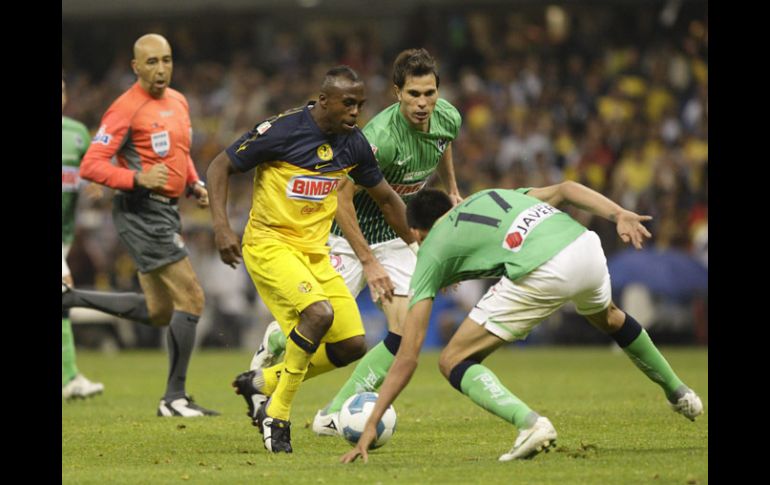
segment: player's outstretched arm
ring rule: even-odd
[[[361,262],[365,277],[373,300],[377,301],[381,298],[385,301],[391,302],[395,287],[386,271],[373,254],[358,224],[357,215],[353,201],[355,190],[355,185],[350,179],[344,179],[338,188],[338,206],[335,218],[349,244],[358,258]]]
[[[376,425],[380,420],[387,409],[406,386],[411,378],[417,366],[419,355],[426,333],[434,300],[428,298],[415,303],[409,310],[404,325],[404,334],[394,361],[379,391],[379,396],[362,434],[353,450],[349,451],[340,458],[341,463],[349,463],[355,461],[360,455],[367,463],[369,445],[377,438]]]
[[[623,208],[605,196],[583,185],[573,181],[566,181],[559,184],[530,190],[527,194],[548,203],[553,206],[557,206],[565,202],[616,223],[616,229],[618,234],[624,242],[633,244],[636,249],[641,249],[644,238],[651,238],[651,233],[643,226],[641,222],[651,220],[652,216],[636,214]]]
[[[241,262],[241,249],[240,240],[231,229],[226,209],[229,187],[229,176],[237,171],[231,162],[226,152],[222,151],[210,164],[207,171],[207,177],[209,184],[208,194],[214,229],[216,246],[224,263],[234,268]]]

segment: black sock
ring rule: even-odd
[[[462,393],[461,384],[463,378],[468,368],[474,365],[479,364],[479,362],[469,358],[461,362],[454,367],[450,372],[448,379],[451,385],[460,392]]]
[[[180,311],[174,311],[168,328],[167,343],[169,358],[169,372],[166,391],[164,398],[168,401],[184,397],[186,393],[185,389],[186,375],[195,340],[196,326],[200,316]]]
[[[619,330],[609,335],[611,336],[621,348],[626,348],[640,335],[643,329],[639,323],[630,315],[626,313],[625,321]]]
[[[75,307],[82,307],[94,309],[107,313],[111,315],[136,321],[144,324],[151,325],[145,295],[138,293],[116,293],[108,292],[88,291],[72,289],[62,295],[62,305],[63,309],[67,309]]]
[[[391,354],[395,356],[400,346],[401,340],[401,336],[390,331],[389,331],[383,342],[384,345]]]

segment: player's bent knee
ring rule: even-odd
[[[189,284],[179,288],[173,293],[174,305],[174,310],[183,311],[195,315],[201,315],[203,311],[205,303],[205,295],[201,286],[197,281],[194,281]]]
[[[298,326],[307,337],[317,342],[323,337],[332,325],[334,318],[334,312],[331,304],[327,301],[321,301],[312,304],[300,313],[300,322]]]
[[[608,312],[607,317],[607,327],[609,333],[613,333],[619,330],[623,325],[626,319],[626,315],[624,312],[614,305],[611,305]]]
[[[462,360],[458,355],[447,351],[446,347],[440,355],[438,364],[440,372],[445,378],[449,379],[452,369],[459,364]]]
[[[205,304],[205,295],[200,285],[196,284],[190,293],[190,298],[187,305],[189,308],[188,312],[195,315],[201,315],[203,311]]]
[[[342,341],[331,344],[327,344],[327,354],[331,362],[338,367],[343,367],[358,360],[366,354],[367,348],[366,342],[364,336],[356,336]]]
[[[151,310],[149,315],[150,321],[153,326],[159,326],[157,327],[167,326],[170,322],[173,312],[173,307],[165,307],[160,309],[155,310]]]

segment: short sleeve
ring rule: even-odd
[[[357,162],[356,167],[348,173],[356,184],[368,188],[373,187],[379,183],[383,179],[383,175],[379,167],[374,154],[374,150],[365,137],[360,133],[356,133],[355,147],[354,151]]]
[[[395,161],[396,153],[390,134],[385,130],[375,127],[374,123],[368,123],[362,131],[371,147],[375,157],[381,169],[385,169]]]
[[[442,287],[441,284],[443,277],[442,265],[432,257],[431,253],[423,253],[429,249],[424,246],[419,249],[423,254],[418,253],[418,257],[415,269],[410,281],[409,297],[410,297],[409,307],[422,300],[430,298],[434,298],[438,290]]]
[[[261,163],[275,160],[280,158],[286,137],[281,132],[282,130],[277,129],[268,121],[264,121],[245,133],[237,140],[226,149],[227,154],[235,167],[242,172],[249,171]]]
[[[454,106],[449,103],[447,103],[449,106],[448,113],[450,121],[450,130],[452,134],[452,139],[456,139],[459,134],[460,129],[462,121],[462,117],[458,110]]]

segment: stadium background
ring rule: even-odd
[[[438,59],[441,75],[440,94],[460,109],[464,125],[454,145],[455,170],[463,196],[486,187],[540,186],[572,178],[593,187],[632,210],[654,216],[648,250],[630,257],[608,222],[574,213],[579,220],[600,234],[610,265],[616,301],[639,319],[658,343],[708,344],[708,3],[699,1],[609,1],[548,3],[528,1],[415,1],[363,2],[351,0],[186,0],[123,0],[94,4],[85,0],[65,0],[62,4],[62,65],[68,86],[69,103],[63,113],[81,121],[94,133],[105,110],[135,79],[130,67],[134,39],[148,31],[167,36],[175,53],[172,86],[188,96],[194,131],[193,157],[202,176],[216,154],[261,119],[313,98],[324,71],[338,63],[350,64],[366,79],[368,99],[360,125],[393,101],[390,78],[391,61],[402,48],[424,46]],[[184,200],[181,205],[185,240],[208,299],[198,338],[199,345],[254,348],[269,318],[242,266],[235,272],[221,263],[214,247],[209,213]],[[110,213],[112,193],[95,203],[81,196],[76,237],[69,261],[77,286],[103,290],[138,291],[133,264],[117,240]],[[156,347],[162,344],[162,331],[73,309],[77,344],[106,350],[127,347]],[[567,307],[538,328],[523,345],[610,343]],[[427,345],[439,345],[486,287],[470,283],[438,300]],[[251,176],[233,177],[230,207],[232,225],[242,229],[250,208]],[[371,341],[378,340],[386,324],[363,292],[359,300]]]

